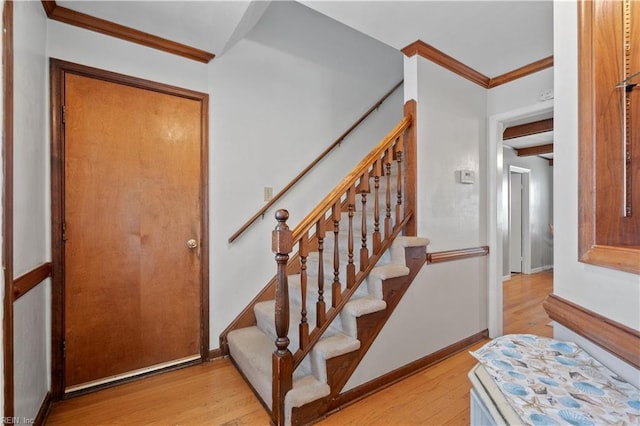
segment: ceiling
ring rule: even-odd
[[[300,1],[305,5],[399,50],[420,39],[490,78],[553,55],[552,1],[515,1]],[[258,21],[270,2],[262,1],[84,1],[57,1],[58,5],[213,53],[217,56],[222,55]]]
[[[331,1],[301,0],[300,3],[398,50],[418,40],[425,42],[488,77],[495,77],[553,55],[553,0],[449,1],[381,1],[377,0]],[[251,1],[235,0],[213,1],[99,1],[95,0],[73,1],[56,1],[57,5],[213,53],[219,58],[239,40],[246,36],[261,19],[272,2],[264,0]],[[553,143],[553,131],[509,140],[504,143],[514,149]],[[530,121],[538,120],[546,117],[533,117]],[[523,124],[514,122],[506,125]]]

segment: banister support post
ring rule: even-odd
[[[413,214],[404,228],[404,236],[417,236],[417,224],[416,220],[417,214],[417,204],[416,200],[417,194],[417,105],[415,100],[408,100],[404,106],[404,117],[411,116],[411,123],[405,134],[404,143],[404,160],[405,164],[404,185],[404,217],[409,213]]]
[[[288,336],[289,324],[289,307],[288,286],[287,265],[292,248],[292,233],[286,222],[289,217],[288,210],[279,210],[274,214],[278,224],[272,232],[272,249],[277,265],[277,275],[275,295],[275,325],[277,337],[275,343],[276,349],[272,356],[272,415],[275,425],[284,425],[285,421],[284,404],[286,393],[292,389],[293,363],[293,356],[288,348],[289,342]]]

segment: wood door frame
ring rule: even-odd
[[[209,357],[209,221],[208,190],[209,186],[208,175],[208,94],[203,93],[86,66],[56,59],[50,57],[50,80],[51,172],[52,267],[52,302],[51,383],[51,393],[54,400],[61,400],[64,396],[64,361],[63,348],[64,326],[64,248],[62,230],[64,215],[64,127],[62,123],[62,107],[64,103],[64,77],[68,73],[128,86],[199,101],[201,105],[201,165],[200,187],[201,209],[201,266],[200,277],[201,281],[200,362],[207,361]]]

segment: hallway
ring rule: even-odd
[[[269,425],[269,417],[228,358],[219,360],[167,373],[64,401],[55,405],[51,411],[47,425],[155,424],[224,425]],[[469,425],[469,383],[466,374],[476,362],[465,350],[443,361],[343,409],[321,421],[318,425]],[[504,282],[504,333],[530,333],[551,337],[553,330],[541,303],[553,289],[553,270],[530,275],[514,275],[511,280]],[[480,342],[467,350],[481,347],[486,342]]]

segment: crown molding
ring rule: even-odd
[[[553,56],[551,56],[534,62],[509,72],[490,79],[489,86],[488,88],[492,88],[512,81],[529,75],[553,66],[554,62]]]
[[[205,63],[209,62],[216,56],[212,53],[189,46],[166,39],[125,26],[79,12],[57,5],[55,0],[41,0],[42,4],[46,14],[50,19],[93,31],[134,43],[169,53],[199,62]]]
[[[485,88],[489,88],[490,78],[466,65],[452,57],[430,45],[420,40],[417,40],[401,50],[405,55],[410,57],[416,54],[437,64]]]
[[[553,56],[542,59],[496,77],[491,78],[479,72],[432,46],[418,39],[401,50],[408,57],[418,55],[439,65],[479,85],[484,88],[489,89],[515,80],[553,66]]]

